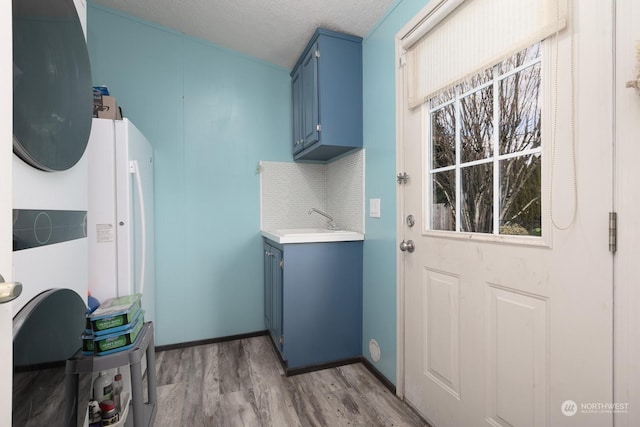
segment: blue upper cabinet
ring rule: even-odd
[[[293,152],[294,156],[304,148],[304,139],[302,133],[302,117],[301,94],[301,81],[300,70],[292,75],[292,95],[293,117]]]
[[[362,39],[357,37],[318,28],[291,73],[292,81],[293,107],[293,154],[295,160],[327,161],[346,152],[362,147],[363,134],[362,79]]]
[[[319,141],[320,122],[319,117],[318,92],[318,61],[319,55],[318,42],[316,42],[306,54],[301,65],[301,100],[303,148],[307,148]]]

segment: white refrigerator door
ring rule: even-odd
[[[134,293],[142,293],[142,306],[145,311],[145,321],[155,321],[155,266],[154,239],[153,150],[151,145],[141,132],[129,120],[115,121],[116,146],[116,192],[118,261],[118,296]]]
[[[118,296],[117,284],[118,278],[117,274],[116,195],[115,154],[115,129],[113,120],[93,118],[92,131],[87,149],[88,165],[89,169],[88,180],[89,189],[88,194],[89,208],[87,216],[87,233],[89,245],[89,289],[94,297],[101,301]]]

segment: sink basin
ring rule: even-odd
[[[264,230],[260,233],[265,237],[277,243],[283,244],[294,243],[334,242],[347,241],[355,241],[364,240],[364,235],[358,232],[343,230],[333,230],[318,228],[299,228],[297,229],[288,229]]]

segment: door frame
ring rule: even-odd
[[[614,210],[619,213],[618,252],[614,259],[614,367],[613,371],[614,401],[628,405],[629,411],[614,415],[614,426],[629,427],[637,425],[640,420],[640,385],[637,380],[640,369],[637,364],[640,354],[640,330],[628,326],[640,324],[640,294],[637,290],[637,260],[633,258],[640,245],[632,243],[640,232],[640,229],[631,218],[640,211],[631,201],[639,192],[629,193],[629,185],[625,187],[624,178],[638,168],[632,164],[632,154],[640,154],[640,149],[634,149],[638,135],[631,135],[632,128],[625,126],[630,120],[634,120],[640,109],[640,99],[633,89],[625,87],[626,82],[639,76],[632,73],[633,67],[626,67],[631,63],[636,66],[640,61],[634,57],[632,35],[640,36],[640,32],[636,30],[633,34],[628,34],[633,28],[633,11],[640,15],[640,7],[634,5],[634,0],[614,0],[612,6],[614,10],[614,42],[612,47],[613,69],[614,118],[615,128],[612,137],[614,145]],[[627,233],[621,235],[622,226]],[[633,145],[625,148],[625,143]]]
[[[2,23],[0,27],[0,169],[0,224],[0,272],[8,282],[13,279],[12,266],[12,205],[13,201],[12,186],[12,167],[13,155],[12,151],[13,137],[12,127],[13,115],[12,84],[13,80],[12,49],[12,2],[2,2],[0,6],[0,19]],[[12,345],[5,345],[0,346],[0,425],[11,425],[12,409],[12,388],[13,358]],[[4,340],[12,336],[12,303],[0,304],[0,338]]]
[[[405,326],[404,322],[405,314],[405,278],[403,253],[396,250],[396,310],[397,314],[396,321],[396,332],[397,336],[396,343],[396,394],[399,398],[404,399],[405,379]],[[404,169],[403,147],[404,131],[403,121],[404,117],[404,95],[398,95],[404,93],[404,75],[400,61],[401,55],[403,51],[401,43],[401,35],[411,23],[410,21],[395,37],[395,79],[396,143],[396,173],[402,173]],[[396,194],[396,249],[403,240],[404,224],[403,216],[404,212],[404,191],[398,182]],[[422,10],[418,16],[422,15]]]

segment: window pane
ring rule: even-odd
[[[493,227],[493,163],[487,163],[468,167],[461,168],[461,231],[488,233],[492,233]]]
[[[504,60],[499,64],[499,73],[504,74],[537,58],[541,56],[541,50],[542,46],[541,43],[536,43],[538,44],[533,45],[528,48],[523,50]]]
[[[431,221],[431,230],[440,230],[455,231],[455,207],[456,203],[455,199],[456,195],[455,186],[455,169],[449,171],[441,172],[432,174],[432,198]]]
[[[436,111],[431,114],[432,150],[432,168],[435,169],[455,164],[455,120],[454,105],[450,104]]]
[[[500,125],[500,154],[506,154],[539,147],[541,143],[541,119],[540,62],[501,81],[499,85]]]
[[[534,235],[540,236],[542,231],[541,226],[541,154],[535,154],[508,159],[500,162],[500,234],[517,235],[515,234]]]
[[[461,99],[460,105],[461,109],[460,119],[461,121],[461,159],[463,163],[492,157],[493,153],[492,143],[493,125],[493,89],[491,86],[473,93]]]
[[[455,96],[455,87],[450,87],[439,92],[434,95],[434,97],[429,100],[429,109],[433,109],[443,104],[452,100]]]
[[[493,68],[490,68],[473,75],[460,83],[460,93],[463,94],[472,90],[477,87],[490,81],[493,79]]]
[[[542,101],[541,80],[541,61],[542,45],[538,43],[511,56],[493,66],[464,78],[451,87],[444,88],[426,103],[430,110],[429,160],[430,226],[432,230],[459,231],[477,233],[541,235],[541,105]],[[494,182],[494,172],[499,182]]]

